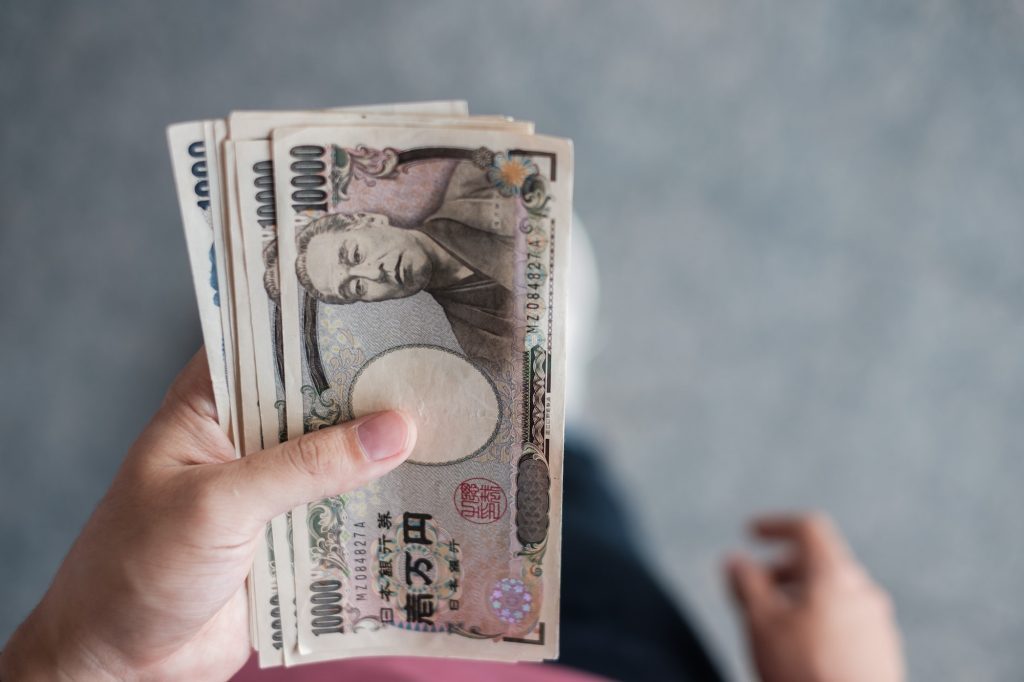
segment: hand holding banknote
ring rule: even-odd
[[[209,369],[203,352],[196,355],[171,387],[161,408],[130,450],[116,478],[67,557],[44,599],[9,642],[0,662],[0,679],[227,679],[251,655],[245,585],[259,536],[270,519],[295,505],[365,485],[406,460],[416,440],[416,426],[400,412],[384,412],[310,433],[267,450],[258,457],[235,459],[233,445],[217,423]]]
[[[572,148],[568,140],[535,135],[533,123],[498,116],[470,116],[465,101],[438,101],[316,111],[235,111],[226,118],[170,125],[168,138],[219,426],[239,458],[328,426],[391,408],[415,415],[419,437],[406,465],[368,486],[298,504],[272,519],[258,539],[249,583],[250,635],[262,668],[361,656],[408,655],[535,661],[557,658],[565,357],[565,288],[571,218]]]

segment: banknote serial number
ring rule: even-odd
[[[548,243],[541,220],[532,217],[522,223],[521,229],[526,234],[527,254],[525,281],[524,313],[525,317],[527,339],[539,340],[544,337],[543,324],[547,320],[545,298],[548,276],[544,260]]]
[[[354,596],[356,601],[366,601],[370,590],[369,584],[370,580],[368,561],[369,551],[365,533],[356,532],[352,533],[352,544],[353,568],[352,579],[355,581],[353,585],[355,592]],[[360,522],[354,525],[364,527],[366,522]]]

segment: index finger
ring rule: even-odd
[[[217,423],[218,417],[208,361],[204,347],[200,347],[174,380],[165,397],[165,404],[177,404],[187,407],[198,416]]]
[[[816,513],[777,515],[759,517],[753,521],[752,530],[755,535],[765,539],[787,541],[793,544],[796,549],[795,561],[811,571],[824,570],[852,563],[852,556],[845,541],[829,517]]]

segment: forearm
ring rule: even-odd
[[[0,682],[24,681],[29,682],[35,681],[94,680],[100,682],[119,679],[108,665],[104,664],[74,633],[63,630],[57,621],[46,615],[45,599],[17,629],[0,652]]]

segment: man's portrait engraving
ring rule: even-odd
[[[502,194],[481,168],[468,160],[455,164],[438,209],[417,225],[406,227],[394,226],[385,214],[365,212],[327,214],[308,223],[297,239],[296,275],[305,292],[324,303],[337,305],[358,302],[376,302],[407,297],[424,290],[440,305],[464,353],[473,360],[500,363],[509,357],[515,323],[513,284],[516,214],[515,199]]]

